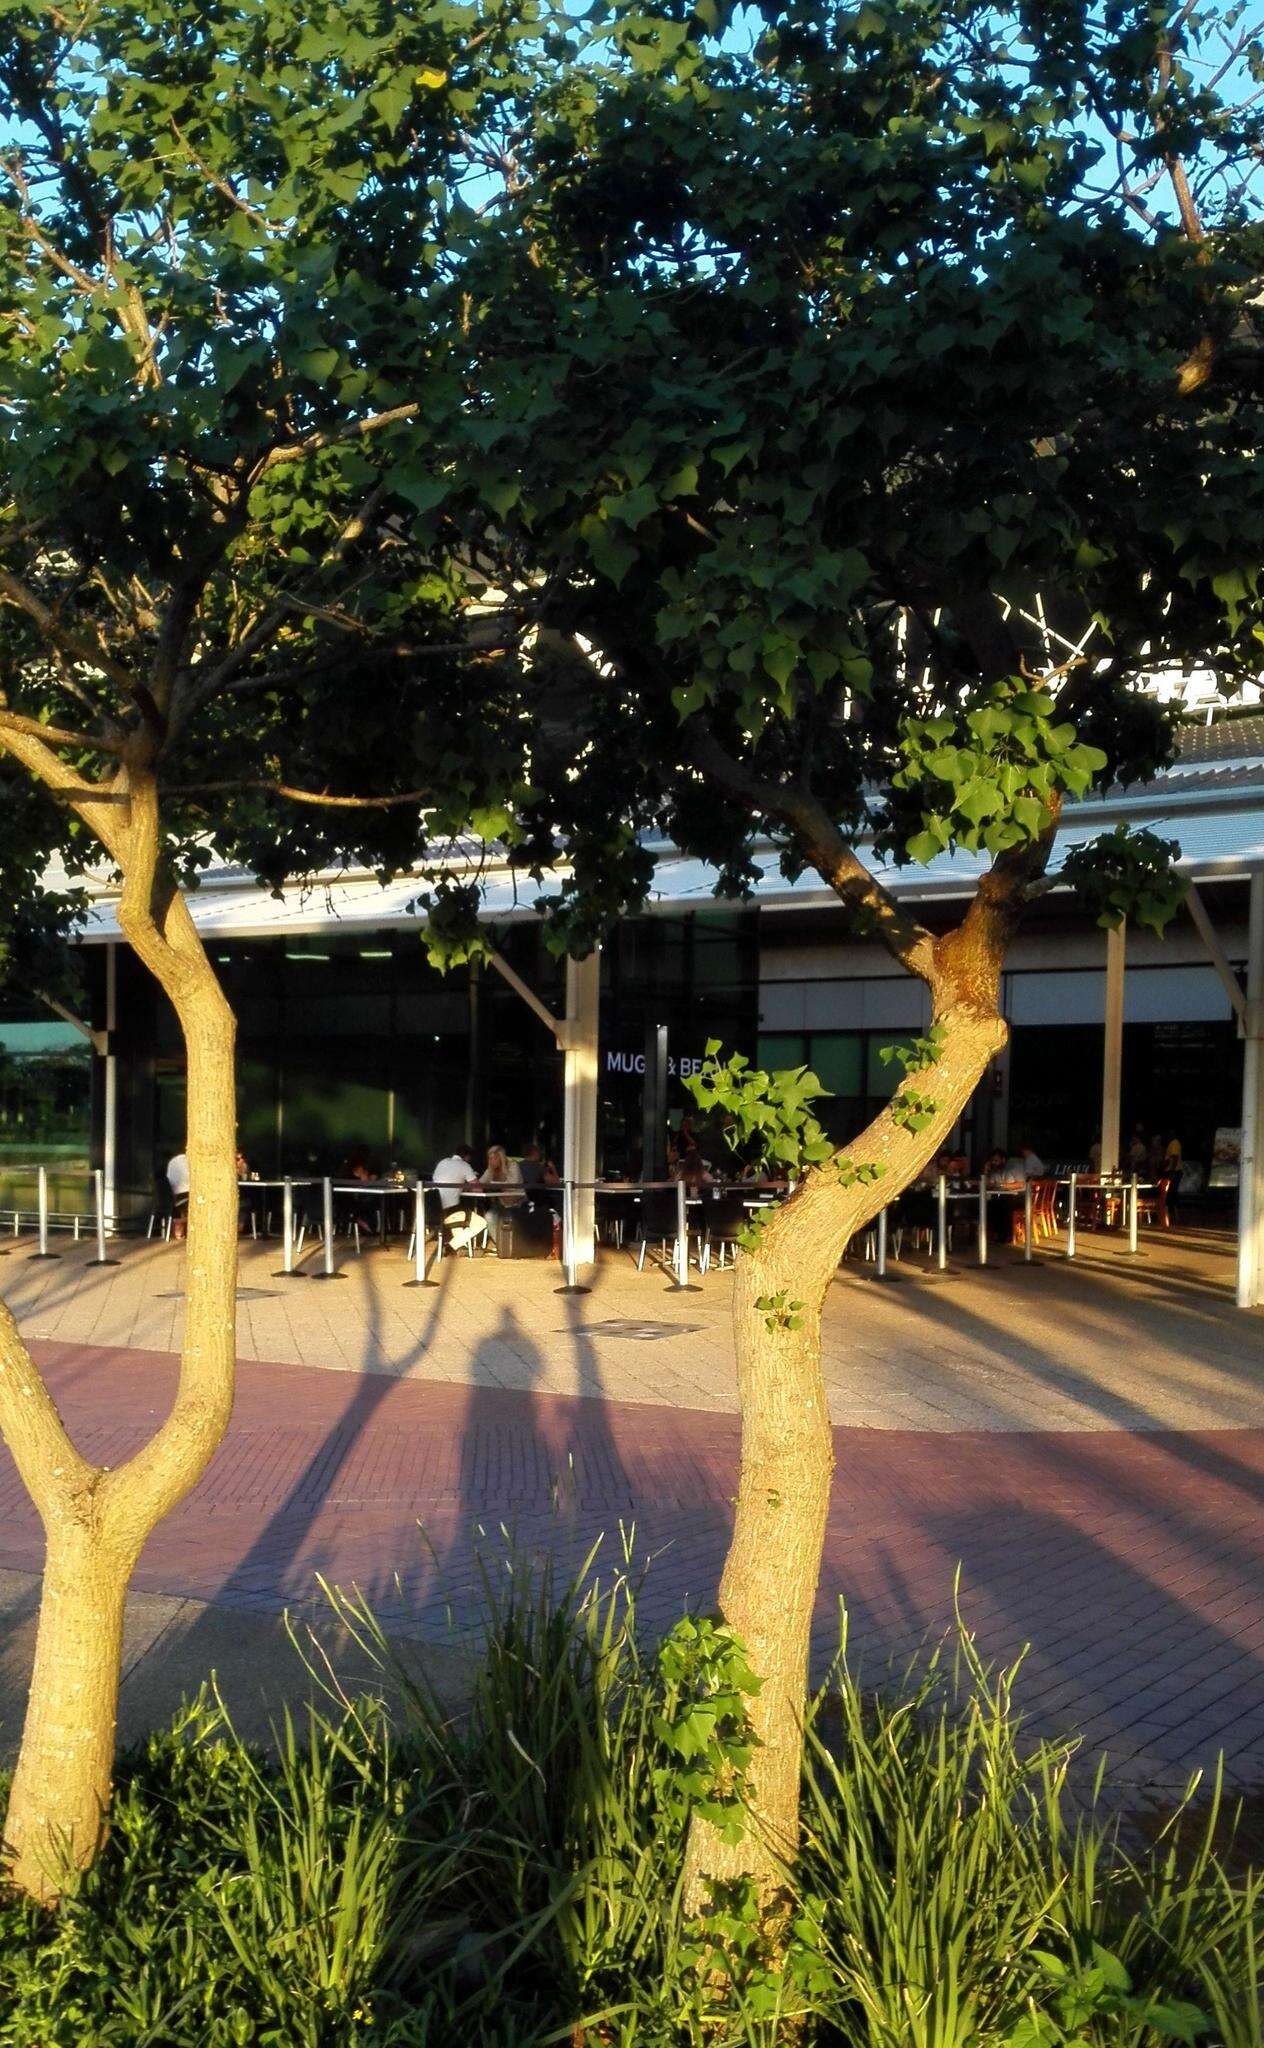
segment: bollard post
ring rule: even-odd
[[[592,1290],[579,1282],[577,1262],[575,1257],[573,1207],[573,1182],[567,1178],[562,1185],[562,1237],[561,1252],[564,1278],[562,1285],[553,1291],[559,1295],[586,1295]]]
[[[1030,1179],[1024,1180],[1024,1263],[1031,1263],[1033,1256],[1033,1212],[1032,1185]]]
[[[937,1191],[937,1268],[941,1273],[947,1270],[947,1187],[946,1176],[942,1173],[938,1176]]]
[[[87,1262],[92,1266],[115,1266],[121,1262],[117,1259],[106,1256],[106,1243],[104,1191],[104,1174],[102,1169],[94,1169],[92,1175],[94,1190],[96,1257]]]
[[[1069,1205],[1066,1254],[1067,1259],[1074,1259],[1076,1248],[1076,1212],[1077,1174],[1073,1171],[1069,1178]]]
[[[980,1267],[986,1267],[988,1254],[988,1217],[987,1206],[988,1190],[986,1172],[980,1176],[978,1214],[978,1263]]]
[[[415,1260],[414,1277],[403,1284],[408,1287],[432,1287],[440,1284],[428,1277],[426,1248],[425,1187],[419,1180],[415,1189],[414,1245]],[[439,1224],[437,1257],[442,1255],[442,1223]]]
[[[688,1234],[686,1185],[682,1177],[676,1181],[676,1238],[673,1264],[675,1276],[667,1292],[701,1291],[698,1285],[690,1282],[688,1276]]]
[[[294,1224],[293,1185],[291,1177],[287,1175],[282,1180],[282,1242],[283,1262],[281,1270],[273,1273],[271,1277],[295,1279],[308,1277],[294,1267]]]
[[[1139,1190],[1138,1177],[1135,1173],[1131,1176],[1129,1206],[1129,1252],[1135,1256],[1138,1252],[1138,1196]]]
[[[323,1269],[310,1277],[320,1280],[344,1278],[346,1274],[334,1268],[333,1193],[331,1180],[327,1175],[322,1182],[323,1208]]]
[[[41,1164],[37,1170],[38,1202],[38,1250],[30,1255],[34,1259],[55,1259],[61,1255],[50,1251],[48,1242],[49,1222],[47,1168]]]
[[[878,1212],[875,1228],[876,1234],[876,1254],[874,1266],[874,1279],[889,1284],[897,1283],[902,1276],[889,1269],[889,1209],[885,1207]]]

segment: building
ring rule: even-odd
[[[719,905],[703,865],[662,847],[652,901],[611,935],[595,972],[554,961],[509,871],[491,874],[483,914],[495,929],[496,967],[439,974],[427,965],[414,903],[417,885],[352,874],[270,898],[243,873],[212,871],[191,903],[239,1018],[241,1144],[259,1172],[336,1170],[351,1153],[425,1169],[453,1142],[521,1144],[535,1136],[572,1163],[627,1168],[641,1159],[648,1096],[651,1127],[686,1104],[679,1083],[714,1037],[770,1065],[810,1064],[831,1092],[824,1118],[839,1139],[862,1126],[895,1082],[882,1049],[926,1025],[925,993],[873,944],[849,940],[839,904],[813,874],[787,883],[771,847],[759,852],[760,878],[749,905]],[[1235,1168],[1213,1158],[1218,1135],[1241,1127],[1252,877],[1264,877],[1264,710],[1186,725],[1177,763],[1156,782],[1067,807],[1050,871],[1054,887],[1033,909],[1008,962],[1002,999],[1012,1038],[964,1118],[963,1143],[975,1153],[1026,1136],[1047,1159],[1081,1159],[1114,1122],[1173,1134],[1231,1204]],[[80,1018],[11,1000],[0,1033],[0,1210],[30,1203],[28,1168],[50,1168],[55,1209],[86,1207],[89,1167],[103,1169],[108,1210],[126,1224],[151,1210],[156,1173],[183,1141],[183,1056],[173,1016],[119,937],[112,900],[101,895],[82,934],[86,994]],[[1194,898],[1162,939],[1140,932],[1109,942],[1056,883],[1068,848],[1123,820],[1177,839]],[[922,867],[878,871],[932,925],[959,917],[983,863],[961,854]],[[574,1044],[561,1052],[568,1009]],[[566,1062],[573,1113],[566,1131]]]

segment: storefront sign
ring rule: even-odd
[[[619,1074],[643,1078],[646,1070],[645,1052],[617,1051],[607,1049],[605,1056],[605,1070],[608,1075]],[[700,1072],[705,1064],[703,1057],[682,1056],[678,1058],[668,1055],[668,1072],[670,1077],[687,1078]]]

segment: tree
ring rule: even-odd
[[[1261,138],[1250,90],[1231,96],[1258,58],[1226,15],[1231,81],[1200,71],[1214,10],[882,0],[849,11],[776,0],[734,14],[718,0],[613,8],[598,52],[543,81],[525,120],[481,158],[503,196],[458,280],[470,358],[443,500],[425,518],[488,562],[538,732],[508,837],[521,864],[544,879],[564,850],[573,872],[546,902],[556,940],[579,949],[649,885],[651,828],[719,868],[721,894],[743,894],[759,837],[772,837],[788,873],[814,867],[863,932],[927,987],[932,1023],[885,1111],[840,1152],[807,1153],[799,1189],[736,1264],[734,1318],[743,1431],[740,1494],[719,1603],[761,1676],[752,1782],[755,1825],[734,1845],[694,1828],[688,1894],[698,1906],[715,1878],[752,1878],[767,1899],[796,1843],[802,1703],[834,1454],[819,1361],[821,1305],[846,1243],[934,1157],[1005,1038],[998,988],[1007,945],[1044,873],[1065,795],[1149,773],[1170,755],[1170,715],[1139,687],[1154,670],[1214,664],[1228,689],[1258,665],[1264,489],[1261,473],[1260,232],[1249,189]],[[1177,896],[1164,847],[1116,840],[1076,859],[1077,879],[1111,918],[1125,911],[1160,926]],[[926,862],[953,848],[981,866],[972,902],[955,926],[934,932],[889,894],[857,848],[862,835],[894,861]],[[750,1077],[715,1068],[711,1100],[750,1092]]]
[[[117,873],[122,932],[173,1005],[187,1049],[190,1182],[185,1334],[175,1404],[148,1442],[114,1470],[95,1465],[75,1449],[8,1312],[0,1309],[0,1425],[46,1530],[46,1567],[29,1704],[7,1812],[4,1849],[12,1880],[45,1900],[96,1851],[108,1806],[125,1589],[147,1535],[204,1471],[228,1424],[234,1380],[236,1240],[234,1019],[190,916],[186,894],[213,855],[249,861],[269,884],[350,861],[424,870],[455,829],[494,832],[505,778],[522,780],[522,719],[488,655],[473,699],[466,687],[479,642],[461,626],[460,664],[450,651],[460,586],[443,558],[410,538],[406,516],[434,490],[420,420],[448,406],[451,337],[435,311],[468,210],[458,195],[474,137],[510,93],[531,7],[341,4],[105,0],[79,9],[18,0],[6,6],[0,70],[0,428],[6,456],[0,513],[0,752],[24,786],[52,803],[28,848],[60,847],[73,867]]]

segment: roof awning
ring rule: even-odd
[[[381,884],[371,875],[353,874],[291,887],[273,896],[240,870],[209,875],[187,898],[194,923],[204,937],[226,940],[418,926],[426,916],[417,899],[427,885],[413,876]],[[1241,879],[1264,862],[1264,793],[1251,792],[1258,800],[1249,806],[1209,805],[1177,809],[1170,800],[1148,811],[1121,802],[1076,806],[1067,812],[1048,870],[1054,879],[1070,849],[1126,816],[1130,826],[1146,826],[1181,844],[1180,868],[1192,879],[1207,882]],[[866,855],[873,873],[897,896],[921,901],[971,896],[989,858],[957,851],[925,866],[898,867]],[[707,907],[738,908],[715,900],[716,871],[708,864],[668,849],[659,858],[646,913],[663,914]],[[838,900],[813,871],[789,882],[782,874],[775,848],[757,852],[753,902],[767,911],[828,907]],[[532,920],[544,888],[501,865],[491,870],[483,882],[481,917],[495,923]],[[79,935],[82,943],[100,943],[121,938],[113,895],[96,900]],[[565,867],[556,870],[555,886],[567,876]]]

